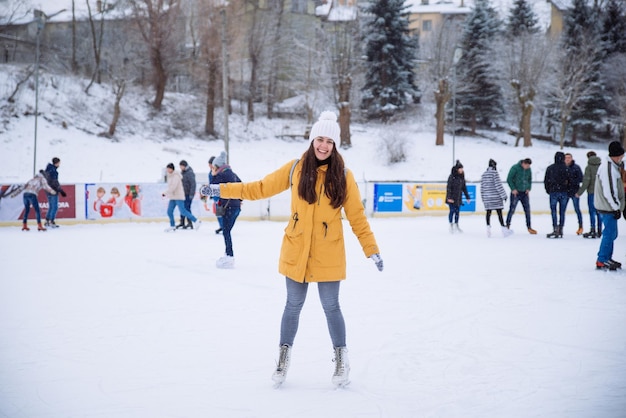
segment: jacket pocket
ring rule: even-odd
[[[285,232],[281,249],[281,260],[286,263],[292,265],[296,264],[304,248],[304,244],[303,231],[298,219],[298,215],[296,212],[283,232]]]
[[[327,267],[332,267],[342,265],[345,259],[345,252],[343,234],[343,224],[340,221],[331,223],[323,222],[320,228],[316,228],[314,247],[312,254],[315,264]]]

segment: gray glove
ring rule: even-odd
[[[219,184],[208,184],[210,185],[205,185],[200,188],[200,193],[202,196],[215,197],[219,197],[220,195],[220,188]]]
[[[380,255],[380,254],[377,253],[372,255],[368,258],[371,258],[375,263],[378,270],[382,272],[383,270],[383,261]]]

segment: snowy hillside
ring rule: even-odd
[[[93,86],[88,97],[83,90],[89,81],[44,73],[40,78],[40,88],[36,169],[43,168],[55,155],[62,159],[61,178],[63,182],[159,181],[165,164],[186,159],[198,174],[207,171],[207,159],[224,149],[223,141],[200,139],[203,126],[203,102],[187,95],[167,93],[162,114],[156,115],[149,105],[151,92],[131,88],[122,101],[122,115],[115,138],[111,140],[97,135],[107,129],[112,117],[114,96],[108,85]],[[490,158],[496,159],[501,175],[505,176],[510,166],[523,158],[531,157],[534,180],[542,182],[545,168],[552,163],[556,145],[536,140],[531,148],[513,147],[514,138],[502,132],[483,132],[489,139],[446,135],[444,146],[435,147],[433,110],[425,107],[401,122],[385,125],[356,123],[352,125],[352,148],[341,152],[358,179],[376,180],[442,181],[446,179],[453,164],[453,155],[465,164],[467,180],[478,181]],[[285,162],[302,154],[309,143],[303,139],[280,139],[281,133],[304,133],[306,120],[267,119],[261,116],[251,124],[239,111],[239,103],[234,103],[235,113],[229,117],[230,147],[230,163],[243,180],[257,179]],[[3,102],[0,108],[0,183],[27,181],[33,173],[34,129],[34,82],[21,89],[14,103]],[[406,162],[388,165],[384,145],[386,140],[399,138],[406,143]],[[7,98],[13,90],[19,67],[0,66],[0,93]],[[586,149],[567,149],[584,168]],[[219,109],[216,116],[216,130],[222,131],[222,117]],[[588,145],[601,154],[607,149],[605,144]]]

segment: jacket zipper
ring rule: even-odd
[[[292,218],[294,221],[293,228],[292,226],[292,231],[295,230],[296,225],[299,219],[298,218],[298,213],[296,213],[298,212],[294,213],[293,218]]]
[[[326,222],[322,222],[322,223],[324,227],[324,238],[326,238],[328,229],[328,224]]]

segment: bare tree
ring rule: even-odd
[[[589,76],[597,66],[596,59],[600,46],[589,39],[585,39],[581,45],[578,54],[570,54],[564,48],[557,56],[559,67],[556,74],[557,81],[554,85],[551,95],[558,108],[556,112],[558,115],[560,128],[559,133],[559,142],[561,149],[564,147],[565,135],[573,112],[577,106],[585,96],[593,92],[594,87],[592,83],[589,83]]]
[[[276,101],[276,94],[281,54],[280,53],[285,50],[282,44],[282,34],[283,36],[282,26],[284,14],[284,1],[275,1],[272,10],[274,17],[275,24],[273,28],[273,39],[271,46],[268,81],[267,90],[267,116],[270,120],[273,117],[274,105]]]
[[[18,74],[13,74],[14,77],[18,75],[15,87],[12,93],[6,100],[10,103],[14,103],[15,97],[18,93],[20,89],[30,78],[34,74],[35,70],[31,65],[27,67],[20,70]]]
[[[180,0],[129,0],[133,12],[133,16],[142,37],[148,49],[150,62],[152,69],[153,84],[155,89],[155,97],[152,105],[155,109],[160,110],[163,102],[166,87],[171,68],[176,59],[175,35],[177,34],[177,28],[180,6]]]
[[[607,91],[611,91],[611,103],[612,107],[611,111],[613,121],[613,125],[617,126],[618,131],[621,135],[621,141],[623,145],[626,144],[626,54],[615,54],[609,57],[604,64],[604,75],[606,82]]]
[[[519,146],[519,141],[523,136],[523,147],[532,147],[531,124],[531,119],[537,98],[539,94],[544,94],[546,89],[546,74],[551,68],[551,60],[556,43],[553,39],[539,33],[524,32],[513,38],[507,40],[507,45],[502,48],[505,64],[507,68],[509,82],[513,90],[518,112],[518,129],[515,146]]]
[[[75,13],[75,0],[72,0],[72,4],[71,8],[72,14],[72,21],[71,25],[72,37],[72,42],[71,65],[72,73],[76,74],[78,73],[77,50],[77,40],[76,27],[77,25]]]
[[[30,12],[30,8],[28,4],[23,0],[3,0],[2,3],[2,7],[0,7],[0,33],[2,30],[2,26],[7,26],[13,23],[17,20],[21,19],[27,16]]]
[[[255,120],[254,104],[259,86],[259,76],[263,62],[263,58],[264,48],[267,42],[269,29],[274,23],[261,12],[258,1],[253,0],[245,0],[244,3],[249,12],[250,22],[248,29],[247,39],[249,67],[249,83],[247,99],[247,120],[250,122]]]
[[[120,103],[125,93],[126,85],[126,80],[122,78],[114,80],[113,86],[113,92],[115,96],[114,109],[112,121],[107,132],[100,135],[108,138],[112,138],[114,136],[119,119],[121,115],[121,107]]]
[[[358,62],[356,58],[358,45],[357,39],[358,33],[358,20],[349,20],[347,21],[338,21],[330,23],[326,31],[330,46],[329,51],[330,55],[329,60],[333,82],[333,87],[335,95],[335,100],[339,109],[340,143],[341,148],[347,149],[351,147],[351,134],[350,130],[351,116],[351,95],[353,80],[353,74],[357,69]]]
[[[455,49],[460,39],[461,32],[458,22],[450,19],[445,19],[442,24],[436,28],[424,42],[421,51],[424,71],[420,71],[420,75],[424,78],[423,84],[432,90],[435,102],[436,136],[435,145],[444,145],[444,139],[446,115],[446,108],[447,104],[452,97],[452,92],[450,78],[451,73],[454,64],[453,59]]]
[[[104,22],[105,10],[107,10],[106,0],[104,0],[99,4],[100,10],[97,11],[100,13],[100,20],[98,30],[96,27],[94,20],[94,16],[92,12],[89,0],[85,0],[88,12],[88,20],[90,27],[95,66],[90,83],[86,87],[85,91],[88,95],[89,90],[95,81],[96,82],[101,85],[101,74],[100,67],[101,59],[102,43],[104,28]]]
[[[200,2],[197,15],[201,18],[198,23],[198,29],[200,44],[199,51],[202,65],[201,78],[206,84],[206,90],[205,133],[213,136],[217,136],[214,119],[215,109],[218,102],[218,77],[221,73],[220,68],[220,57],[221,47],[219,30],[219,14],[218,5],[211,2]]]

